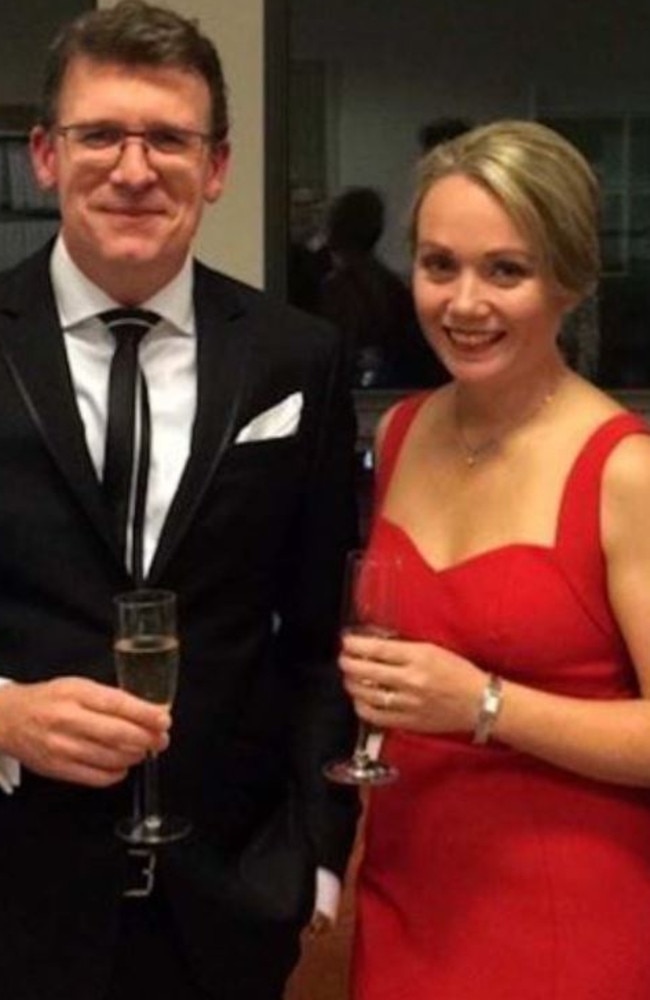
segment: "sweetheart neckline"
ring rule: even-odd
[[[593,451],[602,441],[606,449],[605,461],[613,449],[608,447],[610,439],[608,435],[614,434],[613,448],[628,434],[649,433],[650,429],[640,415],[629,411],[622,411],[612,415],[595,428],[583,444],[570,467],[560,495],[555,528],[555,537],[552,544],[529,542],[514,542],[477,552],[447,566],[436,566],[427,559],[407,530],[377,511],[375,523],[389,526],[404,539],[422,564],[433,574],[438,576],[458,571],[481,560],[493,558],[505,552],[512,552],[517,550],[544,553],[549,556],[557,553],[562,543],[564,525],[576,502],[573,493],[578,477],[585,468],[589,471]],[[396,456],[394,446],[388,464],[380,477],[376,503],[381,504],[392,474]],[[418,403],[418,408],[427,396],[426,392],[410,397],[412,404]],[[597,469],[599,491],[603,462],[598,462]],[[409,416],[409,398],[402,404],[405,414]],[[397,442],[400,446],[405,432],[402,432]],[[413,416],[411,412],[409,426]]]
[[[532,542],[513,542],[480,551],[469,555],[454,563],[444,566],[438,566],[427,559],[415,541],[405,528],[381,514],[378,518],[378,524],[382,524],[402,537],[407,543],[422,564],[434,575],[439,576],[462,569],[484,559],[493,558],[498,555],[516,550],[523,550],[553,554],[556,549],[556,544],[552,545]]]

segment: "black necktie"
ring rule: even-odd
[[[150,452],[151,426],[147,384],[137,356],[140,340],[161,318],[154,313],[139,309],[116,308],[103,313],[99,317],[115,337],[116,345],[111,364],[109,379],[107,426],[103,479],[103,487],[112,512],[119,545],[126,559],[127,535],[132,493],[133,494],[131,568],[137,586],[141,586],[144,578],[143,557],[143,539]],[[137,388],[139,381],[140,431],[137,450],[135,441]]]

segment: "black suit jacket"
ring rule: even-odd
[[[198,343],[198,403],[190,457],[171,508],[146,582],[178,592],[182,662],[171,749],[161,758],[164,800],[194,820],[195,833],[188,841],[162,850],[158,867],[191,959],[204,983],[231,983],[233,997],[243,1000],[275,962],[294,957],[296,932],[311,908],[315,865],[343,870],[353,833],[357,802],[321,779],[321,764],[348,744],[353,721],[334,666],[342,553],[353,543],[353,422],[337,334],[321,323],[270,301],[266,296],[197,264],[194,280]],[[111,647],[113,594],[132,586],[116,548],[105,503],[85,445],[48,274],[49,248],[0,280],[0,673],[28,683],[70,673],[115,684]],[[124,851],[112,832],[116,817],[129,809],[127,786],[100,792],[24,773],[22,787],[11,797],[0,796],[0,983],[9,1000],[95,1000],[105,988],[124,874]],[[238,431],[257,415],[296,391],[304,395],[299,431],[291,437],[235,444]]]

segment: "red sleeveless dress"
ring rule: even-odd
[[[390,731],[382,751],[401,771],[397,783],[371,792],[360,876],[352,978],[354,1000],[648,1000],[650,996],[650,793],[581,778],[499,744],[474,746],[469,737],[438,737]],[[649,431],[641,418],[628,414],[614,416],[595,432],[578,457],[565,485],[554,546],[513,543],[468,559],[441,572],[427,564],[405,531],[381,516],[381,502],[404,436],[424,396],[407,399],[397,410],[388,429],[378,476],[378,512],[369,543],[375,550],[399,552],[409,585],[401,632],[407,638],[440,643],[505,678],[564,695],[600,699],[636,697],[639,685],[607,599],[604,560],[599,538],[599,497],[603,466],[611,450],[625,435]]]

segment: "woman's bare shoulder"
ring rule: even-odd
[[[622,502],[640,492],[650,502],[650,434],[640,430],[639,434],[633,433],[623,438],[612,451],[606,463],[604,485],[614,500],[618,498]]]
[[[619,413],[626,412],[625,407],[605,391],[576,373],[570,372],[566,380],[566,384],[569,397],[574,404],[582,411],[592,414],[595,420],[602,420]]]
[[[592,434],[603,424],[615,416],[627,412],[619,402],[600,389],[579,376],[570,373],[565,383],[565,387],[562,397],[562,405],[557,408],[557,419],[556,424],[563,440],[569,449],[575,445],[579,450]]]

